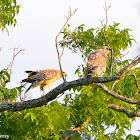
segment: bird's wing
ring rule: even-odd
[[[58,70],[48,69],[46,70],[41,70],[40,72],[44,74],[45,74],[46,78],[46,80],[52,79],[53,78],[58,75]]]
[[[39,72],[33,71],[26,71],[24,72],[28,73],[28,77],[32,76],[38,73]]]
[[[36,72],[36,75],[35,72],[32,76],[32,74],[27,78],[22,80],[22,82],[34,83],[35,81],[35,83],[38,82],[42,81],[46,79],[46,75],[45,74],[40,72]]]

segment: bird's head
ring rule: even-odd
[[[106,54],[108,55],[110,52],[111,50],[112,49],[106,46],[104,46],[100,49],[104,49],[103,50],[105,53]]]

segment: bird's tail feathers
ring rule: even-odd
[[[93,74],[96,68],[97,70],[98,66],[94,66],[87,71],[88,75],[87,73],[87,79],[88,79],[92,78]]]
[[[32,88],[34,84],[32,83],[29,87],[25,92],[25,94]]]
[[[27,78],[22,80],[21,83],[25,82],[32,83],[36,81],[36,80],[31,77],[29,77]]]
[[[31,71],[24,71],[27,73],[33,72]]]
[[[89,71],[87,76],[87,80],[88,79],[92,78],[93,74],[93,72],[91,71]]]

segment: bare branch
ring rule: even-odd
[[[64,52],[65,47],[64,45],[61,55],[59,59],[60,59],[61,62],[61,58]]]
[[[10,66],[10,77],[12,72],[13,63],[15,59],[15,57],[21,52],[26,50],[24,49],[20,49],[16,54],[15,50],[16,52],[16,48],[14,48],[13,57],[12,63],[11,61],[9,68]]]
[[[136,75],[132,74],[129,76],[133,76],[135,80],[136,87],[140,90],[140,88],[138,84],[138,79],[137,81]]]
[[[109,103],[108,106],[110,108],[117,111],[125,113],[128,117],[140,117],[140,108],[139,108],[133,112],[124,107],[116,105],[116,104]]]
[[[71,9],[71,7],[67,18],[67,19],[66,23],[63,25],[62,29],[61,29],[56,37],[55,41],[56,45],[56,48],[58,56],[59,66],[61,71],[62,77],[65,83],[66,81],[63,74],[61,63],[61,60],[62,54],[60,58],[60,56],[58,48],[58,43],[61,43],[59,42],[61,41],[58,42],[57,39],[60,35],[63,30],[69,21],[72,16],[74,15],[77,10],[76,8],[75,10],[72,14]]]
[[[83,78],[69,82],[65,82],[54,89],[46,94],[46,95],[41,97],[37,99],[30,100],[22,102],[15,102],[9,103],[11,102],[5,102],[1,104],[0,105],[0,112],[3,111],[7,110],[8,111],[18,111],[30,108],[38,107],[42,106],[46,103],[53,100],[60,94],[69,89],[80,86],[87,85],[94,83],[103,83],[113,81],[120,79],[119,75],[120,76],[125,72],[137,64],[140,63],[140,58],[134,60],[131,64],[122,69],[119,73],[113,76],[103,77],[94,77],[88,80],[87,78]],[[102,84],[101,84],[100,88],[104,87],[102,88],[109,94],[119,99],[129,103],[136,104],[140,105],[140,100],[135,100],[126,98],[115,93],[108,89],[107,87]]]
[[[106,2],[105,0],[105,5],[104,9],[106,13],[106,22],[104,26],[103,23],[104,20],[101,21],[100,19],[100,21],[104,30],[103,30],[105,41],[107,45],[111,50],[111,56],[110,69],[110,77],[112,74],[112,70],[113,56],[113,49],[111,48],[110,47],[106,37],[106,31],[108,20],[108,18],[107,13],[109,9],[111,6],[111,5],[108,7],[107,8]]]

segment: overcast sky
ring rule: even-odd
[[[66,20],[65,16],[67,16],[70,6],[72,10],[78,8],[77,12],[71,19],[69,23],[73,29],[81,24],[85,24],[86,29],[91,28],[101,27],[101,24],[99,20],[105,19],[105,12],[103,8],[104,4],[105,4],[104,0],[49,0],[51,1],[43,0],[20,0],[21,7],[19,15],[17,16],[18,26],[9,28],[9,37],[6,32],[4,33],[0,33],[0,47],[2,47],[2,51],[0,53],[0,69],[7,67],[9,63],[12,59],[13,52],[13,48],[24,48],[27,50],[18,55],[14,63],[11,83],[7,86],[11,87],[15,86],[19,86],[21,80],[27,76],[24,71],[27,70],[53,69],[59,69],[58,61],[55,46],[55,38],[58,33],[64,24]],[[107,5],[111,7],[108,13],[109,24],[113,24],[113,21],[120,23],[120,29],[129,28],[133,30],[131,33],[137,41],[137,44],[134,43],[132,49],[130,49],[130,52],[126,58],[135,58],[140,52],[140,36],[139,38],[140,30],[140,0],[107,0]],[[82,62],[81,58],[79,54],[72,54],[69,50],[65,50],[64,55],[62,59],[62,65],[63,69],[68,75],[68,81],[73,80],[77,78],[74,74],[75,70]],[[132,129],[134,133],[138,134],[137,130],[139,129],[140,119],[133,125]],[[40,96],[40,92],[39,88],[30,91],[35,94],[29,94],[34,98]],[[60,84],[62,80],[59,80],[52,85],[52,88]],[[45,90],[48,91],[48,89]]]

